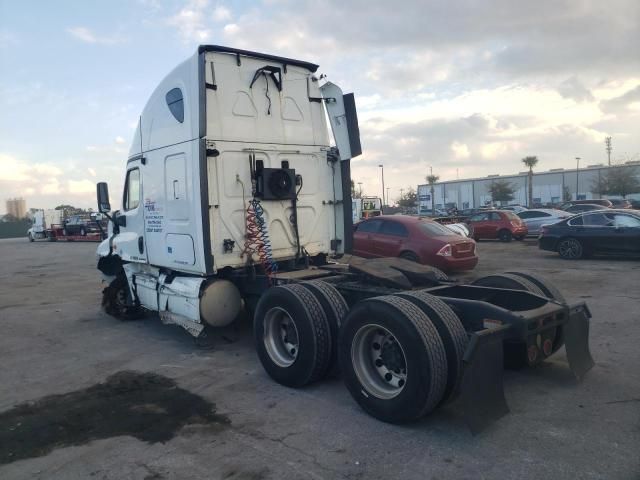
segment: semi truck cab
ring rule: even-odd
[[[438,269],[399,258],[351,259],[343,264],[326,260],[351,251],[352,229],[350,159],[361,153],[354,97],[317,75],[317,65],[303,61],[207,44],[171,72],[153,92],[140,117],[127,162],[121,209],[112,213],[106,182],[97,184],[98,210],[110,218],[108,238],[98,248],[98,266],[108,284],[103,293],[105,311],[124,320],[138,317],[144,310],[157,312],[162,322],[180,325],[194,336],[200,336],[207,325],[220,328],[232,322],[244,306],[252,313],[255,347],[264,369],[275,381],[294,388],[318,381],[338,367],[353,398],[370,414],[388,423],[416,420],[439,406],[461,396],[466,421],[475,432],[509,412],[502,388],[502,362],[535,366],[564,346],[571,369],[579,379],[594,365],[588,348],[589,310],[583,302],[569,305],[553,284],[527,271],[484,276],[468,286],[450,279]],[[375,216],[379,200],[368,201],[366,212]],[[329,125],[336,144],[329,143]]]

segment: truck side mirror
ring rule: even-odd
[[[101,213],[108,213],[111,209],[109,200],[108,185],[106,182],[99,182],[97,185],[97,195],[98,211]]]

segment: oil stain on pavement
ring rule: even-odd
[[[123,371],[108,377],[104,383],[99,383],[88,388],[59,395],[54,395],[18,405],[7,411],[0,413],[0,464],[7,464],[22,459],[45,455],[56,448],[84,444],[94,440],[124,435],[129,435],[148,443],[165,442],[171,439],[182,426],[189,424],[211,424],[223,429],[231,424],[227,417],[216,413],[216,405],[178,386],[173,380],[158,374]]]

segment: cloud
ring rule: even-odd
[[[166,20],[166,24],[175,28],[183,43],[187,44],[193,42],[204,42],[209,40],[212,35],[212,31],[207,20],[207,11],[210,7],[209,0],[190,0],[180,11]]]
[[[126,142],[124,138],[121,136],[117,136],[115,139],[115,143],[118,144],[124,144]]]
[[[568,98],[578,102],[591,101],[595,100],[593,95],[574,75],[561,83],[558,87],[558,91],[563,98]]]
[[[85,207],[95,206],[95,181],[85,177],[82,172],[87,172],[90,176],[110,181],[113,192],[121,191],[123,162],[119,164],[111,162],[80,170],[74,161],[55,163],[33,162],[8,153],[0,152],[0,190],[2,197],[7,198],[21,196],[27,200],[28,206],[43,208],[52,208],[60,204],[70,203],[76,206]],[[0,209],[4,209],[4,202],[1,202]]]
[[[86,27],[78,26],[76,27],[68,28],[67,32],[77,39],[83,42],[93,44],[114,45],[126,42],[126,38],[118,34],[103,36],[97,35],[88,28]]]
[[[615,112],[622,109],[628,108],[632,110],[637,110],[637,106],[640,101],[640,82],[637,86],[616,97],[602,101],[600,104],[604,112]]]
[[[451,143],[451,147],[450,147],[456,158],[460,158],[463,159],[468,158],[470,157],[470,153],[469,149],[467,145],[463,143],[456,142]]]
[[[43,163],[37,163],[31,164],[21,161],[10,155],[0,153],[0,181],[12,182],[35,181],[45,178],[58,176],[62,174],[62,170],[54,165]]]
[[[68,192],[73,195],[76,194],[80,194],[95,193],[96,189],[96,183],[87,179],[80,180],[68,180]]]
[[[230,10],[226,7],[222,5],[217,5],[214,9],[213,13],[213,17],[214,21],[219,22],[227,21],[232,18],[232,14]]]
[[[0,29],[0,49],[10,48],[18,44],[18,38],[16,34],[4,29]]]

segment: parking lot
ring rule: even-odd
[[[300,390],[285,389],[267,378],[254,352],[248,320],[216,334],[204,348],[178,327],[162,325],[155,315],[136,322],[120,322],[101,312],[101,278],[95,267],[95,244],[28,242],[24,239],[0,240],[0,327],[0,479],[58,478],[133,479],[393,478],[438,479],[518,478],[625,479],[640,477],[640,320],[640,262],[601,259],[566,261],[553,253],[539,251],[534,242],[479,242],[480,264],[467,278],[504,270],[530,271],[549,277],[571,302],[586,301],[593,315],[590,346],[596,365],[581,384],[575,381],[567,367],[563,349],[537,369],[505,372],[505,390],[511,413],[477,437],[469,433],[455,404],[440,409],[417,424],[399,426],[381,423],[361,411],[337,378]],[[108,383],[117,391],[135,392],[136,386],[148,392],[130,409],[106,401],[95,385],[122,371]],[[80,422],[72,435],[56,438],[56,429],[62,430],[59,411]],[[154,436],[139,430],[136,415],[154,415],[159,429]],[[24,431],[22,411],[35,411],[41,420]],[[203,407],[184,419],[173,402]],[[90,416],[95,420],[90,426],[82,429],[82,420]],[[77,393],[51,399],[47,396]]]

